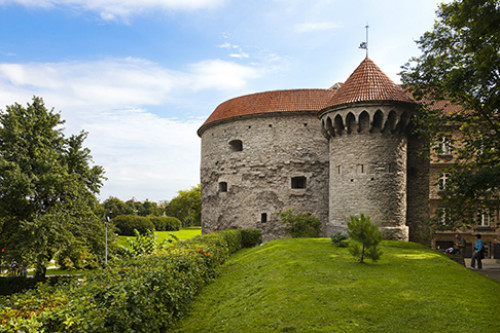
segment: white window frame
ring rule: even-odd
[[[449,156],[453,153],[451,153],[451,148],[450,141],[445,137],[441,137],[440,141],[438,143],[438,155],[443,156]]]
[[[478,211],[477,225],[480,227],[489,227],[491,223],[491,212],[490,208],[486,207],[482,208]]]
[[[450,177],[450,174],[448,173],[441,173],[438,182],[438,187],[439,191],[445,191],[447,186],[447,183]]]

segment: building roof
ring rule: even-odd
[[[207,125],[231,118],[257,114],[267,114],[277,112],[291,112],[306,111],[317,112],[327,106],[328,100],[329,102],[337,91],[333,89],[299,89],[297,90],[285,90],[264,92],[247,95],[234,98],[220,104],[203,124],[198,131],[199,136],[203,131]]]
[[[416,103],[410,95],[383,73],[377,65],[370,59],[367,56],[350,76],[345,83],[341,85],[334,96],[329,101],[327,107],[337,106],[346,104],[362,102],[383,101],[393,101],[411,103]]]

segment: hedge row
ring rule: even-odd
[[[139,233],[144,234],[149,230],[154,231],[179,231],[182,225],[181,221],[174,217],[165,217],[149,216],[145,217],[133,215],[122,215],[115,217],[112,221],[117,229],[118,234],[128,236],[134,236],[134,229],[136,229]]]
[[[173,327],[178,318],[184,315],[195,295],[218,274],[220,267],[230,255],[245,246],[254,246],[261,242],[260,230],[228,230],[222,232],[200,236],[153,255],[133,258],[117,263],[113,267],[100,270],[93,275],[72,283],[55,287],[44,285],[25,294],[17,294],[0,300],[0,324],[3,332],[70,332],[74,333],[87,332],[163,332]]]

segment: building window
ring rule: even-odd
[[[438,184],[439,191],[445,191],[446,189],[447,183],[449,179],[449,174],[447,173],[442,173],[439,179]]]
[[[437,215],[441,224],[442,225],[446,225],[448,221],[447,210],[447,209],[443,207],[439,207],[436,212]]]
[[[477,223],[479,227],[489,227],[490,225],[491,218],[490,209],[488,208],[481,208],[478,212]]]
[[[228,188],[228,186],[227,182],[219,182],[219,192],[227,192]]]
[[[357,172],[360,173],[365,173],[365,169],[364,164],[358,164],[357,167]]]
[[[262,223],[266,223],[267,221],[267,213],[262,213],[261,216],[261,221]]]
[[[438,155],[443,156],[451,156],[451,148],[449,140],[445,137],[442,137],[438,143]]]
[[[341,174],[341,166],[339,166],[341,165],[337,166],[337,173],[340,174]]]
[[[395,172],[396,170],[396,163],[394,162],[392,162],[388,164],[388,172]]]
[[[291,188],[294,189],[305,189],[306,187],[306,177],[301,176],[299,177],[292,177],[291,180]]]
[[[243,144],[241,140],[233,140],[229,142],[230,147],[233,152],[238,152],[243,150]]]

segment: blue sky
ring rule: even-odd
[[[180,189],[187,189],[199,183],[200,142],[195,132],[217,105],[232,97],[261,91],[300,88],[327,88],[337,82],[344,82],[366,55],[358,47],[365,38],[365,24],[369,24],[369,57],[397,83],[400,66],[419,53],[415,40],[432,28],[438,1],[432,0],[411,1],[407,0],[252,0],[0,0],[0,109],[15,103],[26,104],[35,95],[43,97],[47,106],[61,112],[68,135],[85,129],[90,134],[85,144],[91,149],[95,163],[104,166],[108,179],[101,191],[101,200],[113,195],[125,201],[135,196],[139,200],[170,200]]]

